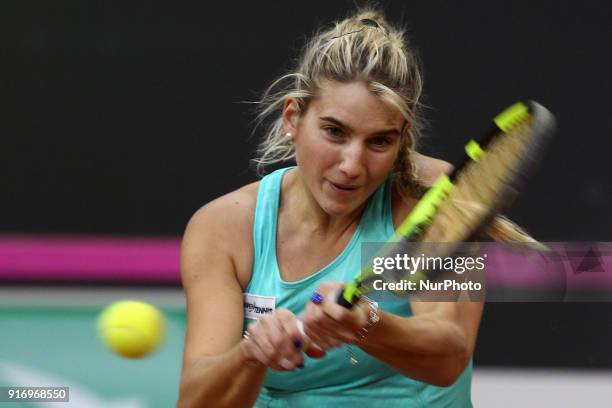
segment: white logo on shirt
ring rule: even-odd
[[[275,309],[275,296],[262,296],[244,293],[244,313],[246,318],[256,320],[260,319],[264,314],[273,313]]]

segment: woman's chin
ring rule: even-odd
[[[330,216],[342,216],[350,214],[355,208],[354,204],[349,202],[343,203],[335,202],[331,201],[326,203],[322,206],[323,210]]]

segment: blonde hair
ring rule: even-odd
[[[411,49],[402,28],[395,27],[387,21],[382,11],[372,6],[367,6],[329,28],[324,30],[319,29],[302,50],[301,57],[293,71],[278,78],[266,89],[257,104],[258,110],[254,132],[262,125],[266,125],[264,136],[258,147],[254,161],[258,174],[262,174],[266,166],[295,159],[295,150],[289,139],[285,136],[281,114],[285,101],[291,98],[296,100],[299,112],[305,112],[309,103],[318,93],[326,80],[342,83],[362,82],[375,94],[399,110],[406,120],[402,133],[400,148],[393,170],[401,195],[419,197],[426,188],[419,182],[411,155],[415,150],[423,128],[421,96],[423,85],[420,64],[415,51]],[[496,217],[487,231],[493,238],[510,241],[533,242],[532,238],[507,218]]]
[[[381,11],[370,6],[359,10],[354,15],[334,24],[331,28],[318,31],[302,50],[302,55],[294,71],[280,77],[267,88],[258,103],[257,127],[265,123],[268,118],[273,117],[266,130],[264,138],[258,147],[254,162],[260,175],[266,166],[294,159],[295,153],[293,146],[284,134],[282,119],[279,114],[286,100],[292,98],[296,100],[300,112],[304,112],[325,81],[348,83],[358,81],[363,82],[375,94],[399,110],[406,120],[406,124],[402,130],[402,140],[394,171],[404,191],[414,191],[416,186],[416,171],[410,157],[421,134],[422,127],[420,98],[422,90],[422,75],[416,53],[408,47],[403,31],[389,24]]]

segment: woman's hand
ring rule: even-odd
[[[263,365],[277,371],[291,371],[303,365],[303,352],[305,341],[297,328],[297,317],[289,310],[282,308],[270,314],[266,314],[256,322],[250,325],[241,344],[244,353],[250,365]]]
[[[301,319],[303,323],[305,333],[313,343],[324,350],[338,346],[344,343],[354,344],[357,340],[357,334],[362,328],[367,326],[369,310],[367,306],[359,304],[351,309],[346,308],[337,304],[336,299],[337,294],[345,285],[341,282],[328,282],[323,284],[318,288],[316,293],[319,294],[321,299],[315,295],[302,314]]]

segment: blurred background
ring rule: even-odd
[[[178,251],[181,234],[191,214],[203,204],[257,178],[249,164],[259,135],[253,131],[252,102],[273,79],[291,68],[305,39],[319,26],[331,23],[354,9],[352,1],[249,2],[9,1],[0,4],[0,157],[0,385],[70,385],[72,402],[67,407],[172,407],[177,396],[185,318],[178,271]],[[612,6],[609,2],[487,1],[467,2],[382,1],[390,21],[406,23],[408,39],[419,51],[424,66],[428,127],[421,151],[450,161],[457,157],[466,138],[484,129],[490,117],[522,97],[537,100],[556,114],[559,124],[557,137],[540,168],[509,215],[541,241],[612,241],[612,219],[607,212],[612,205],[612,118],[610,111],[612,59]],[[604,406],[612,393],[612,304],[594,303],[491,303],[486,306],[475,356],[474,406]],[[104,349],[96,337],[95,320],[102,306],[124,297],[150,301],[165,310],[170,328],[166,345],[152,357],[136,361],[120,359]]]

